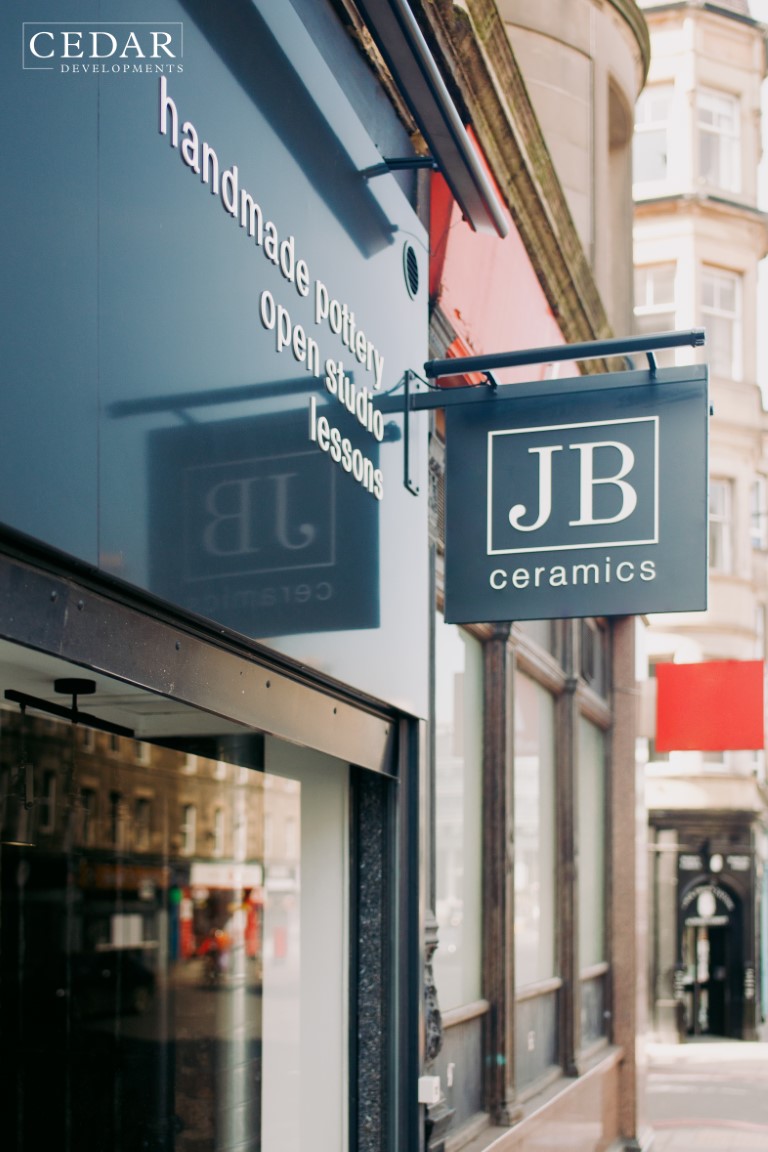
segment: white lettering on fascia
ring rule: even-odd
[[[381,389],[384,377],[384,356],[358,325],[355,314],[347,303],[335,297],[321,280],[312,281],[307,262],[297,254],[295,236],[280,237],[278,230],[251,193],[241,185],[237,164],[224,168],[214,148],[200,136],[193,122],[181,120],[176,102],[169,96],[166,76],[161,76],[159,86],[158,130],[180,154],[183,163],[218,197],[225,212],[232,217],[303,300],[313,295],[315,326],[327,328],[370,376],[373,392]],[[327,396],[335,398],[355,419],[362,430],[380,444],[384,438],[383,414],[374,406],[372,390],[355,382],[341,359],[326,358],[322,366],[318,342],[302,325],[294,321],[288,308],[276,300],[272,292],[265,288],[259,296],[258,317],[264,330],[273,333],[276,353],[287,352],[313,376],[323,377]],[[312,396],[309,408],[309,439],[378,500],[383,499],[383,474],[371,458],[344,436],[317,407],[317,398]]]

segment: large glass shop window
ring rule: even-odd
[[[436,913],[439,929],[439,945],[434,958],[434,973],[442,1010],[477,1001],[481,995],[481,851],[483,672],[483,654],[480,642],[455,626],[447,625],[439,615],[436,622],[435,667],[436,689],[435,758],[436,796]]]
[[[606,875],[605,733],[582,715],[578,722],[578,787],[577,798],[578,820],[579,892],[578,914],[579,918],[578,947],[581,991],[581,1043],[586,1048],[607,1034],[607,974],[608,970],[605,931]]]
[[[2,799],[0,1036],[4,1070],[0,1083],[3,1147],[8,1152],[144,1152],[149,1149],[179,1152],[296,1152],[309,1147],[335,1152],[346,1147],[346,849],[348,766],[330,758],[249,733],[198,743],[205,754],[145,743],[14,708],[0,711],[0,795]]]
[[[555,710],[552,695],[530,678],[518,672],[515,677],[515,748],[514,771],[515,879],[515,978],[517,989],[556,976],[555,953]]]
[[[579,881],[579,958],[582,969],[605,961],[605,735],[597,726],[582,716],[578,725],[579,754],[578,791]]]
[[[515,1036],[516,1040],[515,1073],[517,1091],[527,1090],[558,1063],[557,1011],[560,982],[557,978],[556,943],[556,832],[555,771],[555,702],[553,696],[533,679],[517,671],[514,682],[515,745],[514,752],[514,870]]]

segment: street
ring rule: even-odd
[[[768,1044],[731,1041],[706,1041],[681,1045],[654,1044],[648,1045],[648,1113],[655,1134],[653,1152],[698,1152],[703,1149],[720,1152],[765,1152],[768,1148]]]

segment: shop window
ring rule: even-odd
[[[724,479],[711,479],[709,485],[709,566],[712,571],[726,574],[731,572],[733,567],[733,522],[732,518],[733,500],[732,481]]]
[[[601,729],[584,717],[580,717],[578,749],[578,839],[579,865],[579,954],[581,967],[586,968],[603,962],[605,957],[605,736]]]
[[[531,678],[518,672],[514,680],[515,722],[514,777],[514,913],[516,1088],[523,1091],[558,1062],[557,1027],[559,986],[556,958],[556,819],[555,796],[555,702],[551,694]]]
[[[701,182],[721,190],[738,193],[741,187],[740,110],[738,99],[732,95],[703,89],[698,92],[696,102],[696,121],[698,148],[698,177]]]
[[[604,1010],[607,1005],[606,906],[606,813],[605,790],[605,734],[594,723],[582,716],[578,725],[577,839],[579,864],[578,883],[578,948],[581,1001],[581,1044],[585,1048],[606,1034]]]
[[[545,620],[541,621],[517,621],[515,627],[541,648],[553,655],[557,654],[557,626],[555,621]]]
[[[555,955],[555,709],[552,695],[528,676],[518,673],[515,677],[514,834],[515,852],[515,976],[518,989],[556,976]]]
[[[735,273],[708,267],[702,270],[701,297],[702,324],[707,330],[708,363],[713,374],[737,380],[741,380],[742,372],[741,339],[741,278]]]
[[[5,1142],[19,1152],[66,1146],[89,1152],[102,1148],[194,1147],[206,1152],[238,1145],[270,1152],[296,1152],[310,1146],[321,1152],[343,1152],[347,1147],[349,1012],[349,766],[337,759],[267,738],[264,771],[247,770],[242,778],[217,781],[214,761],[200,757],[200,772],[192,782],[184,772],[184,754],[165,746],[155,752],[162,764],[152,797],[136,795],[136,783],[147,776],[132,754],[116,766],[107,741],[100,741],[77,792],[83,817],[76,845],[68,834],[68,822],[59,818],[42,848],[0,843],[0,958],[0,1035],[14,1057],[0,1083]],[[261,828],[267,815],[286,832],[280,861],[263,856],[263,835],[253,835],[254,852],[237,862],[193,858],[193,829],[212,803],[214,842],[222,846],[225,822]],[[18,726],[0,727],[0,781],[6,795],[19,750]],[[63,761],[45,772],[62,782],[70,768],[70,726],[55,721],[49,753],[58,748]],[[55,806],[55,785],[39,775],[35,803],[44,818],[46,798]],[[180,788],[197,796],[182,808],[184,836],[168,815],[179,811]],[[105,837],[94,835],[99,800],[105,816]],[[59,1085],[40,1108],[40,1084]],[[32,718],[29,728],[48,732],[51,724]],[[156,854],[145,851],[149,831],[156,837]],[[60,785],[59,808],[69,801]],[[29,759],[39,745],[29,737]],[[239,752],[249,735],[232,742]]]
[[[436,619],[435,660],[435,726],[436,913],[440,940],[434,959],[434,974],[442,1010],[479,1000],[481,994],[481,851],[483,675],[483,646],[467,632]]]
[[[666,180],[669,174],[669,147],[670,116],[673,92],[673,85],[657,85],[646,88],[641,94],[636,105],[633,149],[634,183],[646,183]]]
[[[538,989],[535,994],[528,995],[524,993],[517,997],[515,1011],[515,1051],[516,1085],[518,1093],[523,1093],[558,1065],[559,1058],[557,1036],[558,989]]]
[[[598,620],[585,619],[580,622],[580,672],[583,679],[595,692],[605,696],[608,690],[608,631]]]

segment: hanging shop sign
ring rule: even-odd
[[[707,590],[707,369],[694,368],[626,373],[501,388],[484,402],[447,408],[445,615],[453,623],[617,615],[704,610]]]

